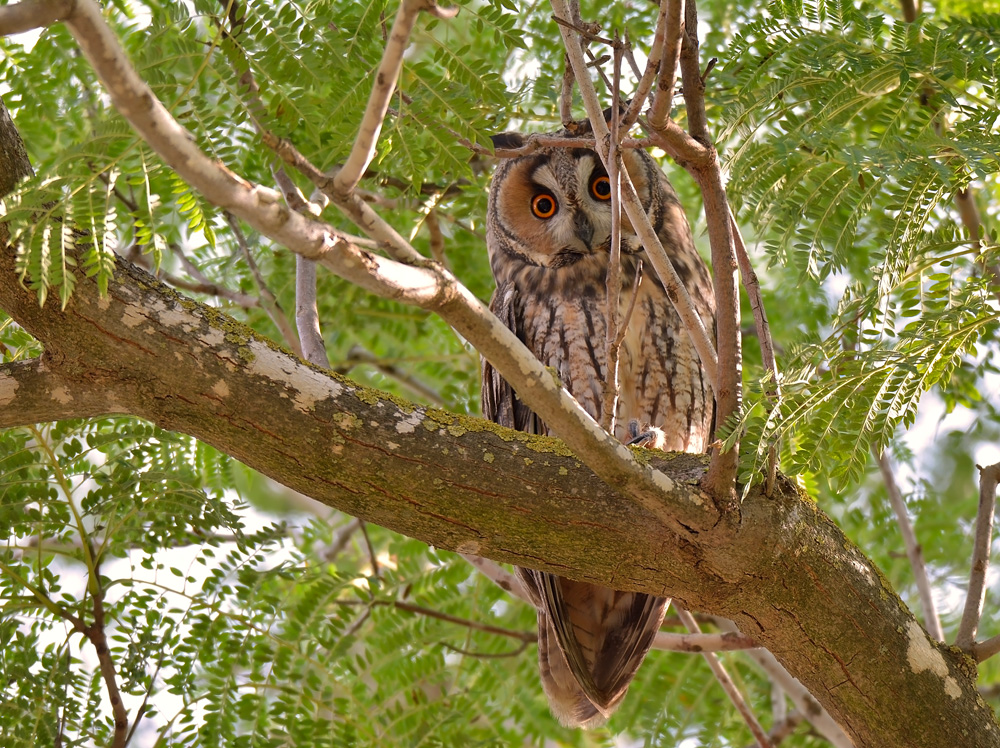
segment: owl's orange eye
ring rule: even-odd
[[[532,213],[537,217],[543,219],[551,218],[557,211],[557,204],[554,198],[550,194],[542,193],[535,196],[532,200],[531,205]]]
[[[592,180],[590,188],[592,194],[595,199],[602,201],[610,200],[611,196],[611,187],[609,177],[605,175],[601,175]]]

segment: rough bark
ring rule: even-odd
[[[681,538],[629,498],[601,483],[555,439],[526,436],[473,418],[420,408],[312,367],[220,313],[177,295],[137,268],[120,261],[106,298],[83,276],[65,311],[50,299],[43,307],[17,280],[10,248],[0,250],[0,306],[46,345],[41,360],[0,366],[0,428],[42,419],[129,413],[204,440],[278,481],[348,513],[444,548],[557,572],[565,576],[674,597],[685,607],[729,617],[771,650],[849,732],[858,746],[999,746],[1000,734],[991,710],[977,695],[974,663],[959,652],[932,642],[878,571],[819,508],[784,480],[769,500],[755,489],[744,503],[739,527],[724,524],[706,501],[703,520]],[[702,501],[695,484],[705,470],[701,457],[675,454],[655,461],[687,494],[680,502]]]

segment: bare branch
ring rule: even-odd
[[[458,11],[457,6],[447,11],[438,8],[432,0],[402,0],[396,15],[382,59],[375,77],[375,83],[351,152],[344,165],[335,178],[334,190],[344,198],[354,190],[374,156],[377,142],[402,66],[404,52],[409,45],[409,38],[420,10],[426,10],[441,18],[453,17]]]
[[[770,375],[770,381],[765,393],[772,407],[779,395],[779,382],[773,342],[762,297],[758,278],[751,264],[747,250],[735,218],[730,209],[729,218],[743,285],[746,290],[754,319],[756,333],[761,351],[764,368]],[[768,449],[768,468],[765,487],[766,494],[770,496],[773,491],[777,473],[777,444],[771,444]]]
[[[6,36],[30,31],[34,29],[47,27],[64,19],[72,12],[74,5],[74,0],[26,0],[18,3],[0,8],[0,36]]]
[[[333,561],[344,549],[350,542],[352,535],[361,527],[361,520],[354,518],[350,518],[348,522],[341,526],[333,536],[330,543],[319,553],[320,557],[327,561]]]
[[[970,186],[955,193],[954,201],[962,222],[969,234],[970,245],[977,251],[976,261],[982,273],[988,280],[995,297],[1000,298],[1000,267],[995,263],[990,263],[982,253],[982,242],[981,238],[982,228],[982,223],[974,192]]]
[[[982,613],[985,597],[985,584],[989,563],[996,499],[996,490],[1000,480],[1000,463],[984,467],[977,466],[980,471],[980,490],[969,585],[966,601],[956,640],[956,646],[968,652],[972,652],[975,646],[975,638]]]
[[[705,87],[700,67],[697,10],[695,0],[690,0],[684,3],[684,21],[679,59],[683,84],[682,91],[685,103],[688,131],[693,138],[704,145],[711,144],[711,136],[709,131],[704,97]]]
[[[259,298],[231,290],[212,281],[198,271],[197,277],[186,267],[189,273],[199,279],[194,281],[160,271],[154,273],[158,279],[175,288],[216,297],[229,301],[245,309],[259,308],[261,303]],[[127,255],[128,259],[135,264],[153,273],[152,263],[149,257],[142,254],[141,248],[133,245]],[[187,265],[191,262],[180,252],[180,248],[172,244],[168,246],[181,258],[181,263]],[[196,270],[196,266],[190,265]]]
[[[703,656],[723,689],[746,723],[757,742],[760,748],[772,748],[772,744],[767,734],[761,726],[747,703],[718,658],[710,652],[702,652]],[[687,629],[693,634],[700,634],[700,628],[694,617],[686,610],[675,605],[675,610]]]
[[[612,92],[611,124],[607,170],[611,193],[610,257],[606,276],[607,320],[605,345],[606,373],[602,396],[602,426],[610,433],[614,434],[616,430],[616,419],[620,388],[619,373],[620,329],[622,325],[620,310],[621,284],[621,184],[620,175],[622,164],[619,143],[620,108],[617,104],[619,95],[622,52],[620,45],[615,45],[614,53]]]
[[[666,8],[667,12],[664,36],[664,47],[657,88],[647,119],[649,125],[655,132],[663,132],[667,127],[671,112],[674,93],[676,74],[681,48],[681,40],[684,29],[685,0],[661,0],[661,14]]]
[[[432,258],[443,266],[450,269],[445,252],[444,236],[441,230],[438,215],[438,211],[436,207],[432,207],[427,211],[424,222],[428,230],[430,242],[430,249]]]
[[[770,731],[768,733],[769,738],[775,746],[779,745],[783,740],[793,734],[798,725],[806,720],[800,712],[796,711],[792,713],[775,720]]]
[[[103,588],[93,598],[94,623],[82,632],[92,644],[98,656],[100,668],[114,716],[114,736],[111,748],[124,748],[128,737],[128,718],[117,683],[116,669],[108,645],[105,627],[105,613],[103,603]],[[96,583],[100,587],[100,577],[98,573]]]
[[[536,641],[537,637],[536,633],[532,631],[515,631],[446,614],[432,609],[398,600],[374,600],[370,601],[343,599],[334,600],[336,605],[366,607],[375,606],[392,607],[407,612],[428,617],[463,626],[472,629],[531,643]]]
[[[301,354],[304,359],[315,365],[325,368],[330,366],[324,340],[321,332],[317,304],[317,285],[316,262],[296,254],[296,305],[295,314],[297,335],[301,345]],[[318,216],[320,209],[305,199],[283,167],[278,166],[272,170],[275,180],[282,192],[289,207],[301,214]]]
[[[765,649],[746,650],[745,655],[757,664],[773,682],[781,687],[800,713],[806,716],[813,728],[836,748],[854,748],[854,743],[813,695],[777,661],[773,654]],[[732,621],[719,617],[712,617],[717,626],[724,631],[735,632],[739,629]]]
[[[515,574],[511,573],[495,562],[487,559],[469,554],[464,553],[459,554],[481,573],[502,589],[517,598],[530,604],[534,604],[524,586]]]
[[[652,85],[659,72],[662,76],[662,68],[668,31],[667,30],[668,23],[667,16],[670,5],[669,0],[663,0],[660,4],[655,31],[645,69],[637,84],[627,111],[623,119],[621,127],[623,132],[627,132],[636,122],[649,96]]]
[[[249,267],[262,299],[262,306],[281,334],[289,348],[298,356],[302,357],[302,351],[297,334],[288,321],[276,298],[267,285],[250,250],[249,245],[236,217],[232,213],[226,212],[225,218]]]
[[[926,570],[921,547],[916,538],[912,524],[909,519],[906,506],[888,458],[884,452],[875,456],[886,487],[887,494],[898,524],[917,587],[925,624],[929,634],[938,641],[944,641],[944,634],[932,594],[931,586]]]
[[[760,644],[754,639],[739,632],[726,632],[718,634],[691,633],[687,634],[679,634],[660,631],[655,636],[652,649],[667,651],[699,653],[726,651],[736,651],[759,648]]]
[[[975,658],[977,662],[982,662],[1000,653],[1000,634],[984,641],[976,644],[974,648]]]
[[[686,288],[680,280],[661,243],[650,223],[626,171],[621,171],[623,205],[633,227],[645,247],[649,258],[672,300],[693,341],[710,381],[715,383],[718,366],[714,346]],[[560,25],[565,48],[570,56],[587,113],[595,134],[595,148],[607,168],[609,163],[607,143],[610,139],[610,131],[604,119],[602,110],[592,81],[587,74],[587,67],[582,54],[576,48],[571,32],[564,25]],[[567,12],[562,0],[550,0],[556,15],[566,17]]]
[[[348,357],[341,365],[337,365],[333,370],[345,374],[359,364],[367,364],[386,376],[398,382],[418,396],[424,398],[437,406],[444,406],[445,402],[442,396],[435,390],[412,375],[392,364],[383,362],[374,354],[358,345],[354,345],[348,352]]]
[[[695,2],[691,0],[685,4],[684,33],[680,61],[689,132],[693,139],[709,149],[710,159],[691,171],[702,192],[704,209],[711,247],[717,326],[718,377],[715,381],[716,415],[718,423],[725,423],[731,416],[739,413],[742,400],[742,364],[738,269],[730,211],[716,151],[712,145],[705,112],[704,85],[698,61],[698,23]],[[710,468],[703,484],[707,491],[719,501],[729,501],[735,485],[739,458],[738,444],[725,453],[719,446],[713,449]]]

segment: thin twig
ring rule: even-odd
[[[658,15],[654,36],[644,72],[638,82],[627,111],[622,121],[621,127],[623,132],[627,132],[636,122],[649,96],[653,83],[660,72],[663,61],[667,31],[667,14],[670,0],[661,0]],[[631,50],[628,57],[632,58]]]
[[[493,653],[475,652],[458,647],[442,641],[437,644],[448,650],[462,655],[480,659],[489,659],[510,658],[518,656],[528,647],[531,642],[527,641],[523,641],[510,652]]]
[[[135,718],[129,730],[125,740],[125,746],[128,746],[134,736],[141,721],[148,710],[149,706],[149,699],[153,694],[157,679],[163,665],[163,662],[169,651],[165,648],[160,650],[156,668],[152,674],[149,681],[149,686],[145,691],[142,702],[136,712]]]
[[[980,489],[969,584],[966,602],[956,638],[956,646],[968,652],[973,650],[985,599],[985,584],[989,563],[996,499],[997,486],[1000,481],[1000,463],[984,467],[977,466],[980,471]]]
[[[719,659],[713,654],[709,652],[702,652],[703,656],[732,703],[740,713],[757,742],[760,748],[773,748],[770,740]],[[687,610],[679,608],[675,605],[675,609],[687,629],[693,634],[701,633],[700,628],[696,620]]]
[[[488,579],[505,591],[517,598],[530,604],[534,604],[524,586],[515,574],[511,573],[495,562],[472,554],[462,553],[462,557]]]
[[[355,344],[348,352],[347,357],[342,364],[335,366],[333,370],[339,373],[345,374],[358,365],[366,365],[370,366],[386,376],[393,379],[417,395],[436,405],[443,407],[446,403],[441,394],[409,373],[390,363],[383,362],[373,353]]]
[[[261,304],[259,297],[252,296],[234,291],[209,280],[208,279],[193,281],[162,271],[154,272],[151,261],[145,256],[133,245],[126,257],[130,262],[147,270],[159,280],[174,288],[207,295],[227,300],[245,309],[260,308]]]
[[[281,334],[289,348],[298,356],[303,356],[298,336],[288,321],[277,299],[270,290],[251,253],[248,241],[239,224],[239,220],[232,213],[225,211],[225,218],[241,250],[253,277],[262,301],[262,306]]]
[[[643,275],[643,263],[640,258],[636,262],[635,276],[633,282],[629,304],[622,318],[618,335],[615,341],[616,348],[621,346],[627,333],[629,324],[635,308]]]
[[[334,601],[337,605],[371,607],[376,606],[391,607],[407,612],[428,617],[463,626],[472,629],[531,643],[537,641],[537,634],[533,631],[515,631],[458,617],[403,601],[395,600],[375,600],[367,601],[343,599]]]
[[[716,386],[718,365],[714,346],[688,292],[669,259],[640,202],[627,172],[623,171],[621,175],[623,206],[653,265],[691,337],[710,381]],[[564,26],[560,26],[565,48],[570,56],[587,113],[595,133],[595,148],[607,168],[608,161],[607,143],[610,138],[610,131],[603,117],[603,113],[592,81],[587,74],[587,66],[569,30]],[[556,15],[565,17],[568,13],[562,0],[550,0]]]
[[[780,396],[778,373],[773,342],[757,275],[753,268],[744,242],[735,219],[730,209],[729,217],[736,255],[739,265],[743,286],[747,293],[754,320],[756,332],[765,370],[770,374],[770,380],[764,392],[772,409]],[[768,448],[768,461],[765,485],[765,496],[772,496],[777,474],[777,444],[771,444]]]
[[[935,640],[944,642],[944,634],[933,598],[931,587],[924,562],[922,548],[916,538],[912,524],[909,519],[906,506],[889,459],[884,452],[875,455],[897,523],[900,529],[905,549],[917,587],[926,629]]]
[[[784,739],[792,735],[797,727],[805,720],[804,716],[797,710],[792,713],[774,721],[771,729],[768,733],[769,738],[775,746],[779,745]]]
[[[432,258],[443,266],[447,268],[449,265],[445,251],[444,235],[441,230],[438,215],[438,211],[436,207],[432,207],[427,211],[424,222],[427,227],[429,236],[429,244]]]
[[[325,561],[333,561],[346,547],[350,542],[353,533],[360,529],[361,520],[352,517],[346,524],[339,528],[333,536],[330,543],[317,555]]]
[[[367,523],[362,521],[360,527],[365,543],[373,576],[377,579],[381,577],[380,568],[376,553],[368,532]]]
[[[621,314],[620,309],[621,287],[621,184],[620,175],[622,163],[619,146],[620,109],[617,104],[619,95],[622,51],[619,45],[614,50],[612,98],[610,138],[607,170],[611,193],[610,253],[606,278],[606,292],[607,300],[605,353],[606,357],[606,374],[603,388],[602,409],[602,426],[611,434],[615,433],[620,384],[619,379],[619,363]]]

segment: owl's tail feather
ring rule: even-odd
[[[545,613],[539,609],[538,613],[539,635],[538,644],[539,666],[542,685],[554,715],[563,726],[590,729],[602,726],[608,719],[620,703],[625,694],[623,690],[614,702],[603,707],[596,705],[581,688],[556,640],[556,635]]]

